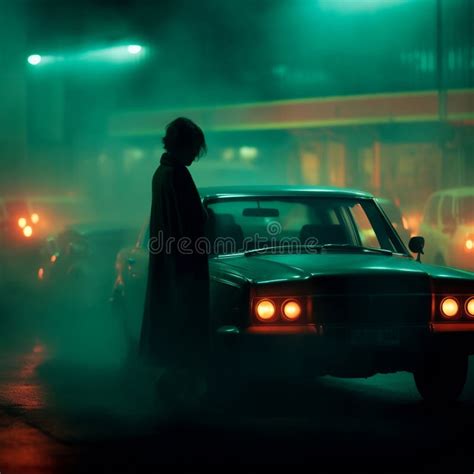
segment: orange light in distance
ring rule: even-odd
[[[256,314],[259,320],[266,322],[272,320],[275,314],[275,306],[273,302],[269,300],[262,300],[257,304],[256,309]]]
[[[31,226],[27,226],[23,228],[23,232],[24,236],[28,238],[32,236],[33,232]]]
[[[468,299],[465,305],[465,309],[468,316],[474,318],[474,297],[472,297]]]
[[[50,262],[53,263],[55,263],[57,259],[57,256],[56,255],[52,255],[50,258]]]
[[[41,280],[43,279],[44,275],[44,267],[43,269],[42,267],[38,269],[38,279]]]
[[[444,317],[449,319],[455,317],[458,313],[459,309],[459,305],[456,299],[451,297],[447,297],[442,300],[441,305],[441,312]]]
[[[295,321],[296,320],[300,317],[301,313],[301,308],[300,304],[296,301],[288,301],[284,303],[282,310],[285,317],[287,319],[291,321]]]
[[[20,217],[18,220],[18,226],[23,229],[26,225],[27,224],[27,220],[23,217]]]
[[[39,215],[37,213],[33,213],[31,216],[31,221],[35,224],[37,224],[39,221]]]
[[[465,243],[465,248],[468,250],[473,250],[474,246],[474,241],[471,239],[467,239]]]

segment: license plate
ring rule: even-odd
[[[366,328],[351,330],[350,339],[351,344],[358,345],[392,346],[398,346],[400,343],[400,331],[396,328],[379,328],[375,329]]]

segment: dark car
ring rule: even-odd
[[[85,217],[87,206],[85,200],[77,196],[61,195],[48,195],[24,196],[6,196],[0,198],[0,283],[15,283],[17,288],[31,288],[31,284],[35,284],[35,274],[30,270],[39,264],[38,256],[45,240],[49,235],[57,233],[66,225]]]
[[[41,250],[41,261],[36,271],[39,290],[52,302],[58,302],[67,301],[71,303],[87,304],[91,305],[100,300],[106,300],[110,291],[110,279],[113,278],[114,270],[113,266],[118,250],[134,241],[137,232],[136,228],[130,228],[113,224],[91,222],[67,226],[60,232],[46,239]]]
[[[412,371],[420,394],[428,400],[454,400],[461,392],[467,376],[467,361],[474,348],[474,274],[425,264],[414,259],[375,199],[367,193],[342,189],[286,187],[201,189],[202,200],[210,215],[208,241],[210,256],[211,298],[211,332],[216,361],[222,374],[231,374],[232,381],[253,378],[309,377],[328,374],[337,376],[366,377],[381,372]],[[114,307],[127,322],[132,338],[138,338],[142,314],[147,264],[147,229],[145,225],[136,244],[119,252],[116,263],[117,273],[113,299]],[[422,240],[414,237],[409,244],[419,254],[422,250]]]

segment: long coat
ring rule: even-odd
[[[209,279],[208,256],[202,252],[196,251],[196,240],[205,237],[206,214],[195,185],[187,167],[174,161],[172,156],[166,153],[161,158],[160,165],[154,174],[152,182],[152,202],[150,220],[149,262],[147,286],[140,344],[140,353],[160,364],[170,366],[189,366],[205,363],[208,354],[209,340]]]

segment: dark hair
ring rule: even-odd
[[[171,153],[175,151],[189,150],[196,151],[196,156],[200,157],[207,152],[207,147],[202,129],[191,120],[183,117],[179,117],[171,122],[166,127],[166,133],[163,138],[163,142],[165,150]]]

